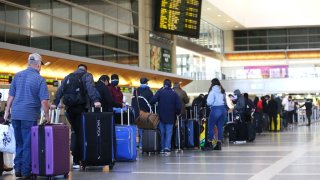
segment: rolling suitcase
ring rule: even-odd
[[[160,134],[159,130],[143,130],[142,139],[142,152],[152,153],[156,153],[160,151]]]
[[[190,110],[190,117],[185,123],[186,129],[185,127],[185,132],[186,138],[185,136],[186,141],[185,142],[185,146],[189,148],[199,147],[200,145],[200,128],[198,120],[197,116],[198,118],[197,106],[194,106],[193,110],[194,111]]]
[[[67,125],[59,124],[51,124],[45,125],[33,126],[31,130],[31,151],[32,167],[32,171],[33,179],[35,179],[39,176],[48,176],[50,180],[56,175],[63,175],[67,177],[70,170],[70,161],[69,138],[69,128]],[[60,115],[56,112],[60,110],[51,111],[51,122],[53,122],[54,112],[58,116]],[[56,118],[56,123],[57,123],[58,118]]]
[[[228,114],[228,121],[227,126],[229,134],[229,142],[232,143],[237,141],[237,125],[235,121],[234,120],[233,112],[229,113]]]
[[[102,112],[102,108],[100,108],[100,112],[88,112],[82,114],[81,127],[81,137],[82,162],[82,170],[85,170],[86,166],[102,166],[109,165],[109,169],[112,169],[115,163],[115,148],[116,150],[115,141],[115,129],[113,116],[113,112]]]
[[[247,122],[248,137],[248,139],[246,139],[250,142],[253,142],[255,140],[256,134],[256,130],[255,123],[251,122]]]
[[[114,118],[115,124],[119,125],[120,124],[128,124],[128,120],[130,124],[134,123],[135,119],[135,117],[133,109],[131,107],[127,106],[128,107],[118,108],[113,108],[114,114]],[[121,118],[123,119],[123,123],[121,122]]]
[[[135,161],[136,159],[137,154],[136,143],[136,126],[132,125],[130,125],[130,112],[126,110],[127,115],[127,119],[128,125],[123,125],[124,114],[122,110],[121,113],[121,125],[117,125],[116,128],[116,145],[117,143],[116,160],[119,161]]]

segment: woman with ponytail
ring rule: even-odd
[[[220,82],[217,78],[213,78],[215,79],[212,79],[207,100],[207,104],[210,108],[211,111],[209,116],[208,123],[208,136],[205,149],[203,150],[221,150],[221,142],[223,138],[223,126],[225,122],[227,114],[226,103],[226,98],[225,91]],[[214,148],[212,142],[214,139],[214,127],[217,126],[218,132],[218,140],[215,147]]]

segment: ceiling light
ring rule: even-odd
[[[221,17],[221,15],[219,14],[216,16]]]
[[[240,27],[236,25],[237,26],[233,26],[236,28]]]
[[[48,66],[52,63],[48,61],[48,62],[45,63],[44,66]]]
[[[207,10],[211,10],[211,8],[207,8]]]
[[[229,23],[232,21],[229,20],[225,22]]]

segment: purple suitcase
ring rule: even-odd
[[[31,131],[32,135],[31,141],[32,147],[31,146],[32,170],[33,178],[37,179],[36,176],[48,176],[50,180],[54,175],[63,175],[67,177],[70,170],[70,153],[69,146],[70,148],[69,141],[69,127],[65,125],[59,125],[46,125],[34,126]]]

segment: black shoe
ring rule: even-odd
[[[209,143],[208,143],[202,148],[200,149],[203,151],[212,151],[213,150],[213,146],[211,142]]]
[[[213,149],[214,150],[221,150],[221,143],[222,142],[218,141]]]
[[[16,172],[15,175],[17,177],[22,177],[22,174],[20,172]]]

